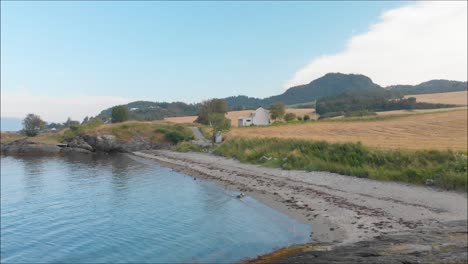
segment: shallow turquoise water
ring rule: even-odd
[[[157,165],[153,162],[121,155],[109,156],[76,155],[64,157],[42,158],[23,158],[1,157],[1,262],[81,262],[113,262],[155,262],[168,263],[231,262],[247,257],[252,257],[282,246],[309,241],[310,227],[274,210],[249,197],[240,200],[235,198],[235,193],[227,191],[210,182],[195,180],[191,177]]]

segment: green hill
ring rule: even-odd
[[[385,88],[392,91],[399,92],[404,95],[417,94],[444,93],[443,92],[467,91],[467,82],[454,81],[446,80],[432,80],[416,85],[399,85],[389,86]]]
[[[327,105],[321,104],[322,109],[327,109],[323,112],[332,112],[336,108],[342,109],[337,105],[349,105],[349,101],[339,95],[351,95],[356,100],[370,104],[372,100],[380,103],[372,103],[372,107],[367,107],[370,109],[388,108],[374,105],[396,98],[402,98],[402,95],[411,94],[433,93],[457,91],[462,91],[467,89],[467,82],[463,82],[443,80],[434,80],[422,83],[418,85],[397,85],[384,88],[374,83],[368,76],[356,74],[329,73],[307,84],[292,87],[281,94],[265,98],[256,98],[243,95],[235,96],[231,96],[224,99],[228,105],[230,110],[256,109],[260,106],[268,107],[275,102],[282,102],[288,105],[294,105],[298,106],[310,103],[323,98],[327,98]],[[137,101],[127,104],[130,111],[130,119],[146,121],[155,120],[159,120],[169,117],[196,115],[198,111],[200,104],[188,104],[181,102],[166,103],[162,102]],[[99,117],[106,119],[110,117],[111,113],[111,107],[99,113]]]
[[[356,91],[366,91],[383,90],[383,88],[376,84],[367,76],[354,74],[329,73],[307,84],[293,87],[290,88],[282,94],[261,99],[244,96],[238,96],[225,98],[226,102],[230,108],[234,110],[251,109],[261,106],[267,107],[275,102],[282,102],[288,105],[307,103],[314,101],[321,98],[340,94],[345,92]]]
[[[161,120],[167,117],[172,117],[194,115],[198,112],[199,104],[188,104],[181,102],[175,102],[171,103],[161,102],[139,101],[128,103],[127,106],[129,109],[129,120],[149,121],[156,120]],[[104,120],[109,119],[111,116],[112,108],[109,108],[102,111],[98,116]]]

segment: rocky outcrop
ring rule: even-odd
[[[94,150],[104,152],[133,152],[139,150],[146,150],[151,149],[156,146],[151,144],[148,140],[142,137],[135,137],[128,141],[126,141],[119,139],[113,135],[104,134],[106,135],[86,135],[82,136],[82,140]]]
[[[81,138],[73,138],[66,143],[68,143],[68,147],[76,149],[81,149],[89,151],[94,151],[94,148],[86,142]]]
[[[21,139],[5,144],[1,144],[1,153],[6,155],[11,154],[24,154],[39,155],[54,154],[58,154],[61,150],[61,148],[55,145],[40,143],[33,142],[26,139]]]
[[[97,135],[85,135],[69,139],[60,147],[56,145],[33,142],[26,139],[17,140],[6,144],[1,144],[1,152],[6,155],[13,154],[29,154],[36,155],[53,154],[79,152],[81,153],[102,152],[119,152],[128,153],[141,150],[157,149],[170,147],[170,144],[152,144],[148,139],[138,136],[136,136],[127,141],[122,140],[113,135],[107,134],[99,134]]]
[[[384,234],[376,237],[372,240],[368,241],[361,241],[356,243],[333,247],[334,246],[323,244],[309,244],[294,246],[288,248],[284,248],[269,254],[250,260],[244,262],[249,263],[285,263],[289,264],[298,263],[411,263],[464,263],[468,260],[467,247],[467,222],[465,220],[440,223],[440,226],[429,228],[417,228],[405,232]]]

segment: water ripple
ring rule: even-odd
[[[48,158],[46,159],[1,157],[1,262],[58,262],[62,263],[125,262],[177,263],[186,262],[229,262],[267,252],[274,248],[308,241],[309,227],[271,209],[249,197],[242,201],[235,199],[235,195],[208,182],[198,181],[169,169],[158,166],[150,162],[138,162],[125,156],[83,157]]]

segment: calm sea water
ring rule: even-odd
[[[235,198],[235,193],[227,191],[212,183],[198,180],[146,160],[121,155],[111,156],[76,155],[65,157],[32,158],[1,157],[1,262],[95,262],[160,262],[165,263],[230,262],[268,252],[275,248],[309,241],[310,227],[264,205],[250,197],[240,200]]]

